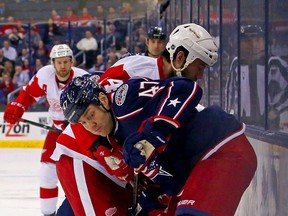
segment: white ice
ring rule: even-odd
[[[0,216],[40,216],[39,187],[39,174],[41,149],[33,149],[26,148],[22,149],[14,148],[0,148]],[[59,183],[59,191],[58,207],[64,199],[64,194]]]

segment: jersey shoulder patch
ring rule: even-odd
[[[115,97],[114,97],[116,105],[120,106],[123,105],[123,104],[125,101],[129,87],[128,88],[128,84],[124,84],[120,86],[115,93]]]

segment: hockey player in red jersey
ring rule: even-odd
[[[245,125],[237,120],[234,116],[226,113],[219,107],[209,107],[199,112],[195,108],[202,97],[202,89],[194,82],[185,78],[174,77],[166,80],[151,80],[144,78],[134,78],[129,80],[122,85],[112,94],[107,94],[103,88],[91,77],[80,77],[72,80],[68,87],[61,93],[61,105],[66,119],[73,123],[80,122],[89,132],[102,137],[107,136],[111,146],[104,145],[96,146],[94,154],[100,162],[104,156],[103,162],[111,168],[118,165],[117,160],[112,161],[109,151],[120,150],[123,145],[123,157],[128,166],[135,168],[135,173],[142,173],[154,183],[158,185],[158,190],[178,201],[176,206],[168,206],[168,214],[180,216],[198,216],[203,215],[212,216],[233,216],[243,193],[249,185],[255,172],[257,163],[254,150],[244,134]],[[150,191],[144,190],[139,194],[138,201],[142,209],[139,215],[159,215],[157,214],[150,214],[159,198],[152,192],[153,196],[149,197]],[[121,159],[118,164],[123,164]],[[155,203],[151,203],[154,198]]]
[[[30,105],[38,100],[41,96],[46,96],[49,106],[49,112],[50,116],[53,121],[53,127],[62,130],[65,128],[65,120],[61,109],[59,100],[61,92],[66,87],[73,77],[80,76],[88,73],[80,68],[73,67],[73,53],[69,46],[65,44],[54,45],[51,51],[50,56],[52,64],[42,67],[32,78],[28,84],[21,90],[19,95],[14,102],[9,103],[4,114],[4,120],[9,123],[13,124],[17,124],[20,120],[24,112],[28,109]],[[57,184],[58,180],[56,170],[55,161],[49,158],[55,149],[56,141],[60,133],[52,131],[49,131],[46,137],[41,157],[40,178],[40,201],[42,214],[47,215],[55,215],[58,193],[58,189]]]
[[[130,56],[122,59],[117,62],[100,77],[99,81],[106,91],[110,93],[116,90],[119,86],[132,77],[147,77],[153,79],[165,79],[172,76],[175,76],[177,71],[179,76],[184,76],[190,79],[195,80],[202,77],[204,69],[208,66],[212,66],[217,60],[217,53],[218,49],[209,33],[205,29],[198,25],[191,23],[178,26],[171,34],[167,45],[167,49],[163,52],[162,56],[156,59],[138,55]],[[63,168],[73,163],[68,160],[75,161],[83,160],[82,169],[85,172],[86,163],[84,159],[87,154],[91,156],[90,147],[98,137],[86,131],[80,124],[70,124],[60,136],[57,142],[57,146],[55,151],[53,157],[57,162],[58,175],[61,183],[65,191],[74,190],[81,187],[81,183],[75,181],[75,185],[71,184],[70,180],[64,176],[68,175],[68,169]],[[85,215],[85,210],[83,207],[86,201],[80,197],[78,192],[66,194],[71,203],[75,214],[80,216]],[[107,199],[94,198],[90,204],[99,210],[98,214],[103,214],[104,209],[100,208]],[[123,173],[116,168],[117,172],[112,173],[122,180],[125,179],[127,174],[131,173],[127,170]],[[197,48],[191,47],[189,43],[194,43]],[[95,193],[97,195],[102,188],[98,188]],[[88,195],[94,193],[90,190]],[[110,193],[106,193],[108,198]],[[123,203],[126,201],[122,199]],[[96,175],[95,173],[94,180]]]

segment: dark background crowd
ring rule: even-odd
[[[141,53],[145,52],[146,47],[145,43],[147,35],[146,22],[148,8],[155,9],[160,2],[154,1],[154,5],[145,0],[131,1],[85,1],[77,0],[68,1],[28,0],[16,0],[14,1],[0,1],[0,97],[0,105],[5,105],[7,102],[7,95],[11,92],[25,85],[30,79],[41,67],[50,63],[49,55],[51,48],[56,44],[65,43],[71,46],[75,56],[75,66],[81,67],[88,71],[104,71],[113,64],[124,54],[128,52],[135,53]],[[133,32],[127,30],[128,25],[132,26]]]

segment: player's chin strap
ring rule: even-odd
[[[99,105],[103,107],[105,111],[109,112],[110,114],[111,110],[112,109],[107,109],[100,101],[100,104]]]
[[[182,73],[181,73],[190,63],[189,61],[188,63],[187,59],[183,67],[182,68],[178,68],[178,70],[174,65],[173,60],[173,56],[174,55],[170,56],[171,65],[174,70],[175,70],[176,74],[176,76],[181,77],[182,77]]]
[[[113,132],[116,126],[116,121],[114,115],[114,114],[111,108],[109,109],[107,109],[100,101],[100,106],[102,106],[105,111],[109,113],[110,113],[111,117],[112,115],[113,126],[113,130],[112,130]]]

